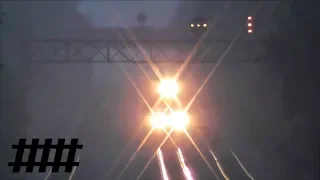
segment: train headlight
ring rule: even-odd
[[[165,80],[161,80],[160,84],[159,85],[158,90],[159,92],[161,97],[164,98],[175,98],[179,92],[180,89],[178,83],[177,84],[176,80],[172,79],[167,79]]]
[[[151,123],[152,127],[157,129],[161,128],[165,128],[167,126],[168,122],[168,118],[166,114],[164,113],[154,113],[150,118]]]
[[[183,112],[172,112],[172,113],[167,116],[169,116],[168,118],[168,122],[170,127],[176,130],[184,130],[187,126],[189,123],[189,117],[187,113]]]

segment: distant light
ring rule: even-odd
[[[203,24],[203,27],[207,27],[207,24]]]
[[[194,24],[191,24],[191,27],[194,27]]]
[[[248,26],[251,27],[252,27],[252,23],[248,23]]]
[[[248,20],[252,20],[252,16],[248,16]]]
[[[197,27],[200,27],[200,24],[197,24]]]
[[[250,34],[253,32],[252,29],[249,29],[248,32]]]

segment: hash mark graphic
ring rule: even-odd
[[[33,172],[34,167],[37,166],[39,167],[39,172],[46,172],[47,167],[50,166],[52,167],[52,172],[59,172],[60,165],[65,167],[65,172],[71,173],[74,166],[79,166],[79,162],[75,162],[76,149],[82,149],[83,145],[78,144],[78,139],[71,139],[71,144],[65,144],[65,139],[58,139],[58,143],[55,145],[52,144],[52,139],[45,139],[45,143],[43,145],[39,144],[39,139],[33,139],[30,145],[26,145],[26,139],[19,139],[19,145],[12,145],[12,149],[17,149],[16,155],[15,157],[15,161],[7,163],[9,166],[13,166],[13,172],[20,172],[21,167],[26,166],[26,172]],[[62,155],[64,150],[68,150],[67,161],[62,163]],[[27,161],[23,163],[23,156],[26,149],[30,150]],[[36,156],[39,149],[42,149],[41,160],[40,162],[36,162]],[[55,153],[53,162],[49,162],[49,155],[51,150],[55,150]]]

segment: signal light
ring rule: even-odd
[[[248,16],[247,24],[248,30],[248,34],[252,34],[253,32],[253,27],[252,16]]]

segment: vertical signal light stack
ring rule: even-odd
[[[253,32],[253,20],[252,16],[248,16],[247,21],[247,26],[248,34],[252,34]]]

